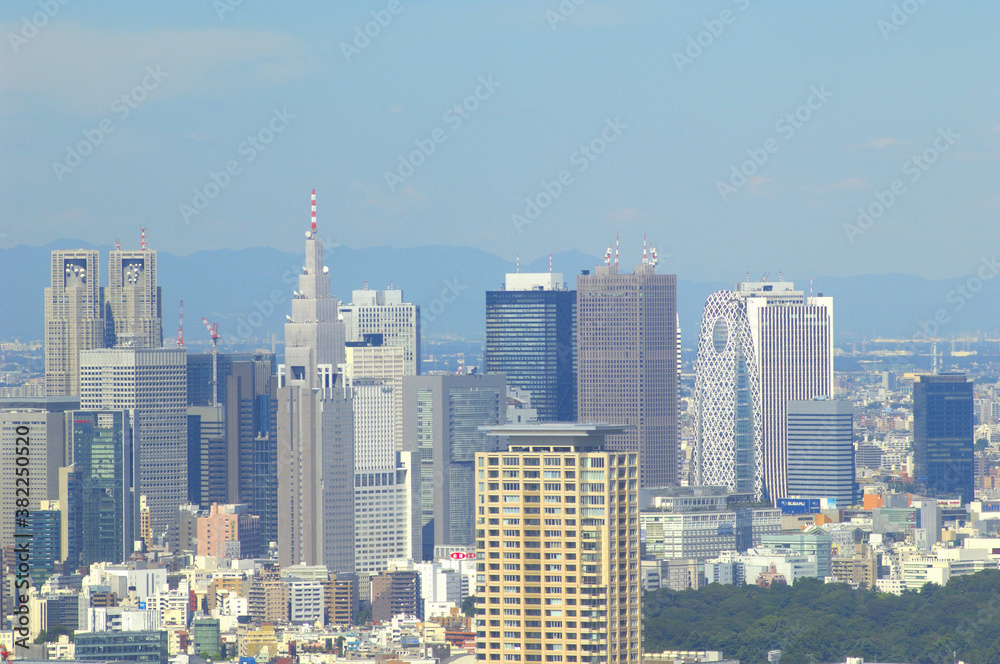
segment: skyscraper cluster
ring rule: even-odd
[[[355,616],[358,601],[370,602],[385,619],[399,606],[422,614],[421,602],[452,605],[475,593],[477,658],[506,661],[636,662],[641,655],[641,586],[660,574],[699,580],[697,562],[649,566],[640,557],[640,527],[652,552],[739,552],[741,569],[757,564],[753,548],[780,529],[775,509],[762,504],[825,499],[843,507],[857,503],[853,404],[834,395],[833,300],[782,281],[748,281],[708,296],[699,328],[692,395],[694,434],[690,471],[685,475],[681,444],[681,350],[676,275],[658,273],[656,250],[644,246],[641,262],[627,273],[610,247],[603,263],[576,276],[575,289],[556,271],[506,274],[501,289],[485,293],[484,370],[422,373],[420,309],[395,288],[353,290],[350,303],[337,300],[318,227],[314,192],[301,269],[286,317],[283,352],[191,353],[181,344],[165,348],[155,250],[111,251],[107,286],[102,286],[97,250],[54,251],[45,295],[47,399],[5,402],[0,410],[0,449],[7,458],[24,426],[42,441],[28,467],[37,479],[31,525],[39,534],[39,559],[31,568],[36,582],[78,567],[175,553],[224,559],[264,559],[268,571],[252,583],[252,613],[305,623],[325,614]],[[972,385],[963,375],[925,375],[914,383],[914,482],[926,496],[973,498]],[[0,546],[12,547],[17,531],[11,486],[1,483]],[[467,561],[451,575],[440,567],[449,560]],[[711,573],[721,575],[736,562],[719,560]]]

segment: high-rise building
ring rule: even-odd
[[[763,457],[760,388],[756,356],[744,299],[738,297],[731,291],[720,291],[709,295],[701,322],[695,371],[696,418],[695,483],[699,485],[724,486],[734,492],[751,494],[760,502],[763,492]]]
[[[137,251],[124,251],[117,249],[109,253],[109,285],[107,292],[108,319],[107,324],[108,346],[122,348],[159,348],[163,346],[161,299],[161,290],[157,285],[157,251],[147,249],[145,245],[145,235],[143,230],[142,248]]]
[[[50,286],[45,289],[45,351],[46,395],[51,396],[79,396],[79,352],[83,350],[106,347],[104,290],[100,285],[99,255],[97,250],[54,250],[51,255]]]
[[[105,410],[101,411],[77,411],[73,414],[72,435],[74,448],[73,485],[70,501],[75,510],[71,534],[80,558],[72,561],[74,566],[86,566],[98,562],[122,563],[133,553],[138,515],[135,490],[139,480],[139,471],[133,447],[133,432],[130,424],[134,421],[134,414],[126,410]]]
[[[961,373],[945,373],[936,375],[922,375],[913,385],[914,421],[914,473],[916,482],[922,487],[924,495],[931,497],[960,497],[963,503],[970,503],[974,497],[974,471],[973,382]]]
[[[402,380],[406,373],[405,349],[401,346],[392,346],[384,343],[384,337],[380,334],[365,334],[363,341],[347,341],[345,350],[346,360],[342,367],[345,385],[349,387],[356,378],[381,380],[391,387],[393,391],[394,410],[391,415],[395,450],[402,450]]]
[[[66,425],[68,413],[61,410],[66,401],[43,399],[7,400],[0,402],[0,549],[15,545],[16,510],[27,509],[32,512],[40,508],[40,501],[56,501],[59,497],[59,468],[67,465],[67,437]],[[27,508],[24,505],[26,486],[28,491]]]
[[[410,557],[413,545],[413,503],[420,498],[416,490],[419,486],[412,473],[412,452],[396,452],[394,419],[397,412],[398,386],[388,379],[354,378],[350,385],[354,419],[354,507],[355,571],[359,574],[378,574],[386,569],[390,560]]]
[[[323,263],[323,244],[317,234],[314,190],[312,201],[312,221],[305,240],[305,263],[291,307],[290,321],[285,325],[285,364],[279,366],[277,397],[278,550],[281,567],[297,564],[324,564],[335,573],[354,573],[354,427],[350,393],[345,390],[338,366],[344,362],[344,325],[337,319],[337,300],[331,296],[329,270]]]
[[[515,273],[506,275],[504,290],[486,292],[486,340],[483,364],[487,373],[504,373],[509,385],[529,391],[540,421],[576,421],[576,292],[565,287],[562,273]]]
[[[186,351],[182,348],[118,348],[81,351],[81,410],[127,410],[132,412],[134,420],[128,424],[134,433],[134,449],[138,450],[139,480],[136,495],[146,495],[154,538],[166,532],[175,517],[179,506],[188,501],[188,438],[186,410]]]
[[[836,498],[838,507],[845,507],[855,504],[857,497],[853,435],[853,406],[851,402],[824,398],[818,398],[808,401],[792,401],[787,404],[788,475],[787,490],[789,495],[804,498]]]
[[[55,571],[55,563],[61,560],[61,546],[60,542],[61,530],[58,502],[42,500],[39,509],[30,511],[26,526],[18,525],[16,529],[22,533],[30,536],[29,572],[32,584],[39,589]]]
[[[607,442],[608,450],[638,453],[643,487],[679,484],[678,374],[677,345],[676,275],[655,274],[655,258],[636,266],[633,274],[619,274],[617,256],[614,262],[595,268],[595,273],[577,276],[577,406],[579,421],[597,421],[632,426],[626,433],[611,436]]]
[[[511,425],[493,428],[491,434],[506,436],[510,442],[508,450],[476,454],[476,480],[477,660],[500,660],[512,653],[542,656],[556,652],[580,662],[638,664],[641,656],[641,597],[639,583],[639,464],[637,452],[611,452],[604,443],[605,436],[624,434],[622,426],[578,423]]]
[[[187,419],[188,443],[188,500],[199,505],[203,509],[207,509],[214,503],[227,503],[229,484],[225,410],[222,406],[187,406]]]
[[[403,381],[404,450],[414,453],[414,465],[419,468],[419,519],[414,520],[414,548],[413,558],[431,560],[435,546],[473,546],[474,514],[474,465],[475,453],[497,450],[497,441],[486,434],[480,427],[502,423],[506,409],[506,385],[504,375],[427,375],[423,376],[406,376]]]
[[[346,341],[360,342],[369,334],[381,334],[385,345],[402,347],[404,351],[404,367],[405,375],[419,375],[421,359],[420,326],[420,306],[404,302],[402,290],[392,288],[385,290],[369,290],[366,282],[364,290],[353,290],[351,303],[342,303],[339,308],[339,315],[345,327]]]
[[[791,401],[833,396],[833,297],[808,295],[795,289],[793,282],[747,282],[736,283],[735,293],[746,301],[746,309],[754,346],[761,397],[764,485],[767,495],[772,501],[787,496],[787,404]]]
[[[188,384],[188,405],[197,406],[212,406],[215,393],[213,373],[217,375],[218,389],[218,404],[228,404],[228,394],[229,378],[240,363],[254,363],[255,376],[260,375],[257,363],[262,363],[268,367],[266,374],[274,375],[277,369],[276,356],[268,352],[219,352],[214,358],[212,353],[193,353],[189,352],[187,358]]]

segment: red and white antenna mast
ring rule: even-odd
[[[316,222],[316,193],[315,189],[312,189],[311,196],[311,230],[315,231],[317,229]]]
[[[141,250],[144,251],[146,250],[145,227],[141,227]]]
[[[115,245],[115,249],[116,251],[120,251],[120,237],[116,237]]]
[[[519,251],[516,255],[516,273],[518,273],[520,272],[519,261]]]
[[[646,235],[644,233],[643,241],[642,264],[648,264],[647,243],[646,239]]]
[[[206,318],[202,317],[203,322],[210,335],[212,341],[213,367],[213,405],[218,405],[218,363],[217,342],[221,335],[218,333],[218,323],[209,323]]]
[[[619,235],[616,231],[615,253],[614,260],[614,264],[617,268],[619,264]]]
[[[550,252],[549,257],[549,273],[552,273],[552,255]]]
[[[183,326],[183,300],[181,298],[179,308],[179,322],[177,342],[178,347],[184,347]]]

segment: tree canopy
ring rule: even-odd
[[[713,584],[701,590],[672,591],[660,590],[644,594],[644,651],[652,653],[668,650],[722,650],[725,656],[739,659],[744,664],[766,663],[768,650],[782,649],[782,664],[843,661],[847,656],[864,657],[866,661],[906,662],[933,664],[953,661],[952,652],[969,664],[1000,663],[1000,571],[991,570],[952,579],[946,587],[927,584],[920,592],[907,592],[901,596],[854,589],[845,584],[825,584],[816,579],[799,579],[794,585],[765,588]]]

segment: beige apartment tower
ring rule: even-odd
[[[676,275],[655,274],[655,260],[645,259],[631,274],[619,273],[617,264],[598,266],[594,273],[577,276],[577,404],[579,421],[600,421],[633,427],[626,433],[610,436],[607,442],[609,450],[638,453],[642,486],[666,486],[679,484],[678,373],[678,339]]]
[[[508,437],[510,447],[505,451],[476,454],[477,661],[639,664],[641,660],[641,600],[639,576],[639,466],[637,453],[606,450],[604,437],[625,435],[625,427],[602,424],[568,423],[491,426],[490,434]]]
[[[99,254],[97,250],[54,250],[51,255],[50,286],[45,289],[45,353],[46,395],[51,396],[79,396],[79,351],[105,347],[104,289],[100,287]]]

